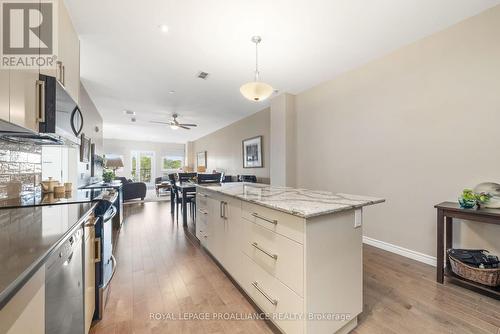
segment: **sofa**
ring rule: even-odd
[[[123,200],[125,201],[140,198],[142,201],[146,197],[147,187],[144,182],[134,182],[131,180],[124,177],[115,177],[115,180],[118,180],[122,182]]]

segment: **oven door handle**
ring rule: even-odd
[[[104,220],[103,222],[105,223],[112,219],[116,216],[117,212],[117,208],[113,205],[110,206],[110,207],[103,216]],[[112,211],[112,213],[110,214],[107,213],[110,211]]]

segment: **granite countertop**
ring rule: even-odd
[[[0,210],[0,268],[0,310],[43,264],[53,251],[57,249],[58,245],[73,233],[81,224],[94,207],[94,203],[80,203],[63,205],[26,207],[22,208]]]
[[[89,190],[94,189],[118,189],[122,187],[122,182],[120,181],[114,181],[110,183],[108,183],[100,182],[84,186],[79,189],[85,189]]]
[[[279,187],[262,184],[239,182],[231,183],[196,185],[201,188],[210,190],[246,201],[274,209],[303,218],[310,218],[342,211],[353,209],[384,202],[386,199],[364,196],[344,194],[340,193],[336,194],[326,191],[316,191],[303,189],[284,187]]]
[[[0,200],[0,209],[5,209],[50,205],[71,204],[93,202],[101,199],[103,195],[103,189],[88,190],[84,189],[65,193],[60,195],[52,193],[33,192],[17,198]]]

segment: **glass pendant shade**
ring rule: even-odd
[[[240,89],[241,94],[247,99],[249,100],[258,102],[266,99],[272,95],[274,90],[271,85],[259,81],[258,50],[258,45],[263,39],[259,36],[253,36],[251,40],[255,45],[255,55],[256,59],[255,68],[255,79],[253,82],[249,82],[241,86]]]
[[[240,91],[243,96],[249,100],[256,101],[262,101],[266,99],[271,96],[273,92],[273,88],[268,84],[261,82],[255,81],[253,82],[249,82],[245,84],[240,87]]]

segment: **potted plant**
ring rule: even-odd
[[[462,194],[458,200],[461,207],[467,209],[473,208],[477,205],[478,207],[483,204],[488,203],[491,197],[491,195],[487,193],[475,193],[473,190],[469,189],[464,189],[462,193]]]
[[[461,196],[458,200],[461,207],[464,208],[468,209],[472,208],[477,204],[476,195],[471,189],[464,189]]]
[[[114,180],[115,176],[115,173],[111,170],[104,170],[103,173],[102,178],[103,176],[103,181],[106,183],[110,183]]]

